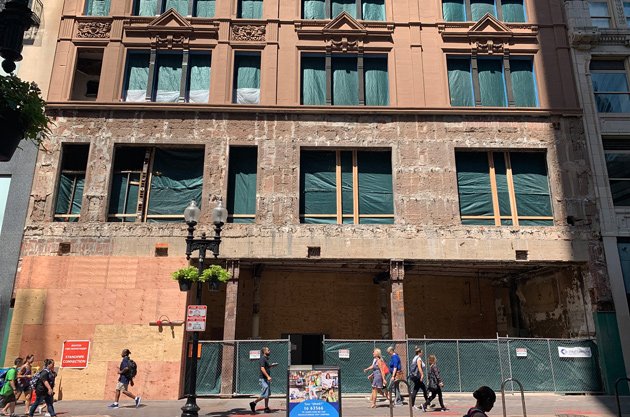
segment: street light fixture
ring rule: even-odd
[[[15,62],[22,60],[21,54],[23,47],[24,32],[30,28],[35,22],[32,11],[28,8],[28,0],[13,0],[6,3],[4,8],[0,13],[0,55],[4,60],[1,67],[8,73],[12,73],[16,67]]]
[[[227,210],[223,206],[220,199],[212,212],[212,221],[215,227],[215,236],[211,239],[207,239],[205,232],[201,234],[201,238],[194,238],[195,227],[199,220],[201,211],[194,200],[189,205],[184,211],[184,217],[188,227],[188,234],[186,238],[186,257],[188,261],[194,251],[199,251],[198,264],[199,274],[203,273],[206,251],[211,251],[215,258],[219,256],[219,248],[221,241],[220,235],[224,224],[227,220],[228,214]],[[187,401],[185,405],[181,408],[182,412],[181,417],[197,417],[200,409],[196,402],[197,359],[198,355],[199,336],[198,332],[193,332],[192,337],[192,356],[191,365],[187,377],[188,392],[186,393]],[[202,283],[198,281],[196,287],[196,305],[202,304]]]

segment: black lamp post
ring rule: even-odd
[[[215,227],[215,236],[211,239],[207,239],[204,231],[199,239],[194,239],[194,232],[200,216],[200,210],[195,201],[191,201],[190,205],[184,210],[184,217],[188,227],[188,234],[186,240],[186,257],[189,261],[193,251],[199,251],[198,263],[199,275],[204,271],[204,262],[207,250],[211,251],[215,258],[219,256],[219,248],[221,241],[220,235],[224,224],[227,220],[228,214],[227,210],[222,206],[222,202],[219,200],[212,213],[212,221]],[[181,417],[197,417],[200,409],[196,402],[196,389],[198,348],[199,334],[195,331],[192,335],[192,359],[190,368],[187,376],[188,380],[187,386],[189,392],[186,393],[187,401],[183,407]],[[202,283],[198,281],[196,285],[196,305],[202,304]]]
[[[12,73],[16,67],[15,62],[22,59],[21,53],[23,48],[23,44],[24,32],[30,28],[35,22],[32,11],[28,8],[28,0],[11,0],[6,3],[4,8],[0,13],[0,55],[4,60],[1,67],[8,73]]]

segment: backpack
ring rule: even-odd
[[[415,377],[419,377],[420,375],[417,363],[417,357],[418,356],[414,357],[410,365],[409,370],[411,376]]]
[[[40,382],[41,374],[47,369],[42,369],[42,370],[33,375],[30,381],[30,386],[31,390],[36,391],[39,384],[40,385],[41,380]]]
[[[11,368],[7,368],[0,370],[0,388],[5,385],[6,380],[6,376],[8,372]]]
[[[137,374],[137,365],[135,361],[131,359],[128,359],[128,369],[126,373],[126,375],[129,379],[133,379]]]

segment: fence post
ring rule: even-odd
[[[507,339],[507,347],[508,363],[510,374],[510,379],[512,379],[513,378],[511,362],[511,355],[509,339]],[[514,391],[514,384],[512,380],[511,382],[511,386],[512,394]]]
[[[550,339],[548,338],[547,340],[549,356],[550,364],[551,371],[553,384],[554,390],[554,392],[557,391],[555,376],[554,368],[553,366],[553,362],[550,345]]]
[[[428,361],[428,357],[427,346],[426,336],[423,337],[425,337],[424,342],[424,357],[427,362],[425,362],[425,365]],[[425,368],[423,371],[425,377],[428,384],[428,372],[425,372],[426,368],[426,365]]]
[[[457,358],[458,368],[459,389],[459,392],[462,392],[461,372],[460,357],[459,344],[459,340],[457,340],[456,343]]]
[[[288,356],[287,361],[289,367],[291,364],[291,358],[292,344],[290,339],[289,337],[287,341],[288,349]]]
[[[239,369],[240,371],[239,364],[239,358],[240,354],[239,341],[235,341],[236,359],[236,369],[234,370],[235,380],[236,380],[235,385],[235,390],[236,394],[240,394],[239,389],[240,374]]]
[[[500,369],[501,377],[501,381],[504,381],[504,376],[502,364],[501,352],[500,345],[500,340],[498,332],[496,335],[497,339],[497,344],[498,354]]]

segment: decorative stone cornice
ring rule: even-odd
[[[577,49],[584,50],[588,50],[599,43],[601,36],[601,32],[595,27],[585,27],[581,28],[576,28],[569,31],[569,38],[571,46]]]
[[[617,45],[623,45],[630,48],[630,33],[601,33],[599,40],[600,44]]]
[[[101,39],[109,37],[111,29],[111,22],[100,22],[92,21],[90,22],[78,22],[77,28],[77,32],[76,36],[80,38]]]
[[[243,41],[264,42],[266,39],[266,25],[240,24],[231,24],[231,39],[237,41]]]

